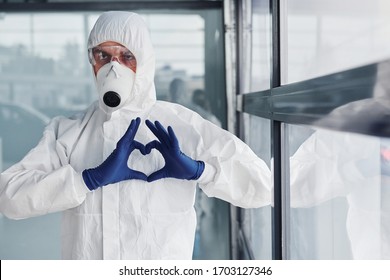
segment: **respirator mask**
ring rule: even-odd
[[[99,96],[99,106],[107,113],[114,111],[122,107],[131,96],[135,79],[136,60],[129,50],[122,46],[111,46],[99,47],[99,46],[89,50],[89,55],[92,65],[99,68],[96,74],[96,83]]]

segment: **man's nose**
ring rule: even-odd
[[[111,61],[118,61],[116,62],[120,63],[120,61],[118,57],[116,56],[112,56]]]

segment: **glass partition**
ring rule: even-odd
[[[294,1],[282,1],[282,8],[281,17],[284,21],[281,25],[281,36],[282,48],[281,57],[283,62],[282,67],[282,83],[287,84],[341,71],[386,59],[390,56],[390,21],[389,16],[390,6],[387,0],[374,0],[370,1],[362,0],[331,0],[327,1],[317,0],[298,0]]]
[[[241,57],[241,71],[240,75],[241,79],[241,93],[247,93],[270,89],[270,77],[271,62],[270,58],[271,52],[271,30],[270,23],[271,23],[269,3],[267,1],[251,0],[245,0],[243,3],[243,13],[242,28],[241,49],[240,53]]]
[[[270,200],[269,205],[255,209],[243,209],[243,223],[242,230],[249,242],[250,250],[252,250],[253,256],[256,259],[272,259],[272,221],[271,202]],[[271,141],[270,126],[270,120],[269,120],[244,113],[245,141],[258,156],[265,161],[269,168],[271,168],[270,141]]]
[[[301,126],[289,125],[290,163],[290,243],[288,250],[290,259],[388,259],[390,255],[389,230],[390,226],[389,213],[389,150],[389,140],[357,134],[316,129]]]
[[[240,51],[239,55],[240,59],[240,93],[242,94],[270,89],[271,67],[270,63],[271,47],[271,28],[270,7],[268,1],[252,0],[246,0],[241,2],[242,8],[242,31],[240,39]],[[239,229],[240,238],[245,238],[248,244],[246,244],[253,255],[248,257],[252,257],[256,259],[272,259],[272,237],[271,232],[272,226],[271,201],[269,205],[255,209],[241,209],[241,220],[242,224]],[[271,168],[271,139],[270,120],[244,113],[243,112],[241,126],[242,126],[241,137],[260,158],[265,161],[269,168]]]

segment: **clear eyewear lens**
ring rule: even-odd
[[[106,46],[102,47],[96,47],[89,50],[90,61],[93,65],[97,65],[102,66],[116,59],[119,63],[129,67],[134,67],[136,64],[136,59],[134,55],[126,48],[121,46]]]

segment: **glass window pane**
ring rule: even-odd
[[[270,63],[271,47],[270,38],[271,40],[270,11],[269,2],[256,0],[247,0],[243,6],[243,31],[241,59],[242,70],[240,74],[242,83],[241,93],[246,93],[270,89]]]
[[[387,59],[390,57],[390,21],[389,17],[390,7],[387,1],[379,0],[368,1],[362,0],[346,0],[342,1],[334,0],[327,1],[315,0],[298,0],[296,1],[283,1],[282,18],[285,19],[281,25],[282,39],[282,83],[286,84],[324,75]]]
[[[248,239],[250,244],[249,244],[254,255],[255,259],[272,259],[272,233],[271,206],[270,205],[254,209],[249,209],[243,210],[244,212],[243,230],[245,235]],[[271,162],[270,147],[270,120],[247,114],[243,114],[244,119],[245,141],[258,156],[266,162],[269,167]]]
[[[390,227],[389,210],[389,165],[389,140],[357,134],[324,130],[317,130],[307,127],[289,125],[290,161],[290,218],[289,255],[291,259],[388,259],[390,255],[389,231]]]

